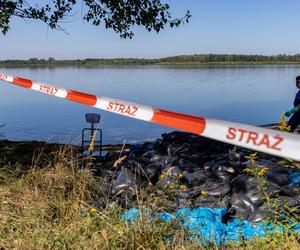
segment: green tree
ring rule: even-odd
[[[172,18],[170,11],[170,6],[160,0],[84,0],[80,1],[76,0],[48,0],[47,3],[41,3],[42,1],[10,0],[0,0],[0,30],[4,35],[9,30],[10,26],[11,17],[18,17],[23,19],[38,20],[45,23],[52,29],[60,29],[65,30],[61,26],[61,21],[65,20],[69,17],[74,15],[77,7],[82,9],[83,15],[83,19],[95,26],[103,26],[107,29],[112,29],[123,38],[132,38],[134,34],[132,29],[135,25],[144,27],[149,31],[154,30],[158,32],[167,26],[174,27],[178,27],[183,23],[188,21],[191,16],[188,10],[182,18]]]

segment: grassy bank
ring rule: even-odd
[[[103,199],[101,192],[101,185],[107,185],[105,179],[97,177],[90,168],[79,172],[80,161],[74,148],[69,146],[50,147],[42,151],[34,150],[32,160],[21,163],[16,160],[13,164],[8,158],[2,162],[0,169],[0,249],[228,249],[232,248],[239,249],[300,249],[300,243],[296,236],[283,234],[230,245],[226,247],[219,247],[212,243],[208,246],[202,246],[195,242],[188,240],[189,233],[183,229],[180,223],[176,222],[169,223],[154,219],[151,223],[147,223],[147,217],[131,225],[119,220],[125,209],[110,201],[107,201],[107,206],[99,205],[99,200]],[[164,209],[163,201],[151,195],[146,197],[142,195],[136,199],[137,206],[160,210]],[[10,150],[2,148],[2,152],[13,152],[17,149],[10,146]]]

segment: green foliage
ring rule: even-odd
[[[210,54],[199,54],[195,55],[187,55],[170,57],[155,59],[124,58],[104,59],[88,58],[81,60],[55,60],[55,58],[51,57],[47,59],[30,58],[29,60],[8,60],[0,61],[0,67],[66,67],[70,66],[79,67],[88,67],[111,66],[134,65],[184,65],[188,66],[199,65],[236,65],[275,64],[300,64],[300,54],[290,55],[276,55],[272,56],[252,55],[232,55]]]
[[[160,59],[160,63],[168,63],[172,62],[181,63],[231,63],[253,63],[251,64],[258,63],[281,63],[300,62],[300,54],[292,55],[288,55],[282,54],[270,56],[258,55],[248,55],[228,54],[197,54],[193,55],[187,55],[168,57]]]
[[[11,17],[18,17],[23,19],[38,20],[47,24],[52,29],[63,29],[60,25],[61,21],[69,17],[74,15],[74,10],[76,6],[81,7],[83,15],[83,19],[95,26],[103,26],[107,29],[111,29],[120,35],[121,38],[132,38],[134,34],[132,30],[133,25],[142,26],[149,31],[153,30],[157,32],[163,29],[168,25],[172,28],[180,26],[183,22],[188,22],[191,16],[188,10],[183,18],[172,18],[170,11],[169,13],[170,5],[161,3],[161,0],[103,0],[99,1],[95,0],[85,0],[81,1],[73,0],[49,0],[47,4],[43,3],[30,3],[30,1],[18,0],[0,0],[0,29],[4,35],[10,28],[9,26]]]

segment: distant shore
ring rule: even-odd
[[[8,68],[29,67],[45,68],[66,67],[93,67],[116,66],[189,66],[195,66],[199,67],[204,66],[251,65],[296,65],[300,64],[300,54],[292,55],[276,55],[272,56],[254,55],[241,55],[219,54],[196,54],[194,55],[184,55],[160,58],[156,59],[134,58],[117,58],[109,59],[99,58],[101,59],[92,58],[69,60],[56,60],[55,58],[51,57],[47,59],[31,58],[28,60],[0,60],[0,67]]]

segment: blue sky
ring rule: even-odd
[[[158,34],[148,32],[140,28],[135,28],[135,37],[131,40],[124,40],[112,31],[106,30],[104,28],[94,27],[82,21],[79,12],[70,22],[63,24],[70,35],[54,30],[49,30],[44,24],[33,22],[26,22],[16,18],[12,19],[11,29],[6,36],[0,35],[0,60],[9,59],[27,59],[31,57],[45,58],[52,57],[59,59],[70,59],[128,57],[152,58],[183,54],[208,53],[260,54],[266,55],[283,53],[290,54],[300,53],[300,0],[164,0],[171,5],[171,10],[175,16],[182,16],[188,8],[191,12],[192,16],[190,23],[178,29],[167,29]]]

